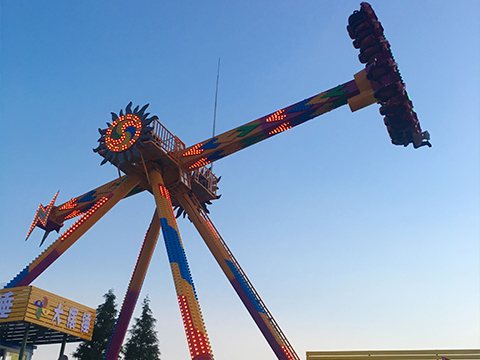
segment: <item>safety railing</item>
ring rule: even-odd
[[[152,135],[156,144],[169,156],[175,160],[178,160],[182,152],[186,147],[184,143],[176,136],[174,135],[161,124],[157,119],[152,124],[153,128]],[[181,169],[181,181],[190,188],[190,180],[194,180],[201,185],[214,197],[216,196],[218,178],[206,167],[200,167],[190,172],[190,174]]]
[[[169,155],[178,160],[181,151],[186,148],[185,144],[176,136],[166,129],[158,120],[154,120],[152,124],[153,128],[152,134],[155,142],[158,145]]]
[[[197,181],[199,183],[208,191],[215,197],[216,195],[218,179],[208,168],[204,166],[196,169],[191,172],[191,176],[193,180]]]

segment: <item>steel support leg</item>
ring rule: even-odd
[[[211,221],[198,202],[185,193],[179,193],[175,192],[174,196],[180,203],[199,232],[215,258],[255,322],[279,360],[299,360],[299,358],[271,314],[270,313],[229,249],[223,240]]]
[[[158,239],[160,228],[160,222],[156,213],[155,212],[146,235],[126,294],[124,300],[121,310],[104,359],[107,360],[117,360],[122,344],[126,334],[128,325],[130,321],[147,271]]]
[[[213,359],[212,353],[199,303],[195,291],[194,285],[181,239],[171,203],[169,192],[166,188],[161,173],[154,169],[149,172],[152,189],[156,200],[158,216],[160,220],[162,232],[165,242],[173,276],[180,308],[190,352],[192,360],[209,360]]]

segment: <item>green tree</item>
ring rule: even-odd
[[[160,360],[160,356],[159,341],[157,335],[157,331],[154,329],[156,321],[151,310],[149,305],[150,301],[147,295],[142,304],[142,312],[140,318],[135,318],[135,323],[129,331],[130,337],[124,346],[123,349],[124,360]]]
[[[115,304],[116,297],[111,288],[103,297],[105,298],[105,302],[97,307],[94,327],[91,341],[85,341],[81,342],[72,355],[75,358],[81,360],[103,360],[112,334],[116,323],[117,315],[116,302]]]

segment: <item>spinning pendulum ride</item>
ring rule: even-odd
[[[106,129],[100,129],[99,145],[94,151],[103,157],[102,165],[109,162],[125,175],[55,207],[56,195],[47,207],[40,205],[27,237],[36,226],[46,230],[42,243],[50,231],[60,231],[66,220],[79,217],[59,238],[7,284],[6,288],[29,285],[119,201],[144,191],[150,192],[155,199],[156,209],[142,246],[105,359],[112,360],[117,358],[159,235],[161,230],[167,251],[191,357],[196,360],[213,359],[212,351],[174,213],[188,215],[278,359],[291,360],[299,358],[208,216],[207,205],[217,198],[218,178],[206,167],[211,163],[346,104],[354,111],[378,102],[392,144],[415,147],[430,146],[428,132],[422,131],[382,27],[370,5],[361,2],[361,8],[349,17],[347,29],[355,48],[360,50],[359,61],[366,66],[352,80],[197,144],[188,147],[161,124],[156,116],[149,116],[146,106],[132,108],[132,102],[118,114],[112,113],[112,121]]]

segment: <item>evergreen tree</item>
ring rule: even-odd
[[[160,360],[160,356],[159,341],[157,335],[157,331],[154,329],[156,321],[150,308],[149,304],[150,302],[147,295],[142,304],[142,312],[140,318],[135,318],[135,323],[129,331],[130,337],[124,346],[123,349],[124,360]]]
[[[72,355],[75,358],[81,360],[103,360],[112,334],[116,324],[117,312],[115,301],[116,297],[111,288],[103,297],[105,298],[105,302],[97,307],[94,327],[91,341],[85,341],[81,342]]]

